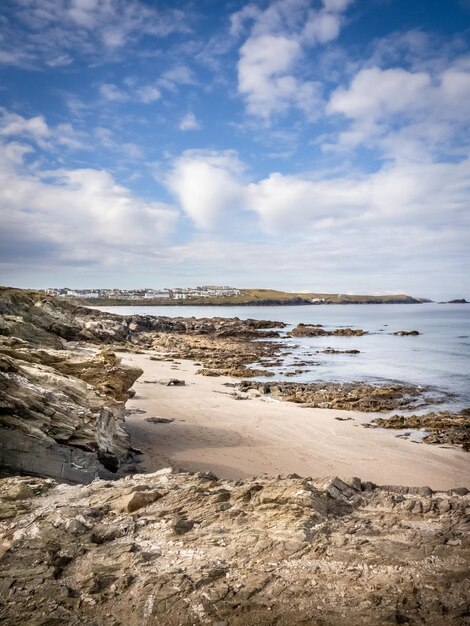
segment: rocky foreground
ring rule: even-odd
[[[346,483],[338,479],[262,478],[233,482],[221,481],[211,474],[174,474],[168,469],[153,474],[130,477],[113,482],[97,481],[88,486],[56,485],[55,481],[17,477],[0,481],[2,553],[0,573],[0,622],[6,626],[64,624],[69,626],[216,625],[312,625],[466,624],[470,614],[468,569],[470,546],[469,496],[466,488],[436,494],[428,488],[380,487],[354,479]]]

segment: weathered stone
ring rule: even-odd
[[[117,503],[119,509],[132,513],[158,500],[163,497],[162,493],[156,490],[150,490],[148,491],[135,491],[121,498]]]
[[[13,478],[0,480],[0,511],[7,502],[23,503],[28,507],[2,524],[0,537],[7,548],[0,556],[0,621],[7,626],[22,624],[51,624],[50,617],[74,626],[92,625],[169,626],[223,622],[236,626],[260,624],[281,625],[319,623],[338,626],[396,623],[396,607],[416,623],[442,624],[451,613],[456,624],[465,624],[463,608],[468,596],[467,581],[469,522],[463,510],[469,505],[469,494],[442,495],[396,494],[393,487],[368,489],[358,478],[346,481],[337,478],[305,479],[296,476],[237,481],[201,481],[201,476],[168,471],[139,475],[107,483],[98,480],[86,486],[54,486],[50,480]],[[117,504],[117,503],[151,501],[130,515],[128,509]],[[164,498],[153,500],[156,493],[165,493]]]

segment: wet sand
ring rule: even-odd
[[[434,446],[397,438],[391,430],[365,428],[360,424],[370,422],[377,414],[327,409],[313,409],[264,397],[237,400],[231,396],[235,389],[224,385],[238,383],[237,379],[226,377],[206,377],[195,374],[200,367],[189,361],[152,361],[149,354],[120,353],[123,360],[142,368],[145,374],[135,383],[136,396],[127,403],[127,408],[138,412],[128,416],[126,422],[134,446],[144,452],[143,470],[152,471],[166,466],[197,471],[211,471],[223,478],[237,479],[252,476],[296,473],[302,476],[338,476],[344,478],[355,476],[380,484],[416,486],[428,485],[435,489],[447,489],[458,486],[470,486],[470,454],[456,448]],[[185,386],[165,386],[154,382],[170,378],[185,379]],[[150,423],[145,420],[150,417],[173,419],[172,423]],[[336,417],[353,419],[340,421]]]

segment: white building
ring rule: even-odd
[[[171,294],[167,291],[147,291],[144,295],[145,300],[146,299],[169,299]]]

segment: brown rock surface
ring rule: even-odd
[[[449,444],[462,447],[465,451],[470,451],[470,409],[466,408],[459,412],[433,412],[421,415],[397,415],[387,418],[378,418],[373,422],[383,428],[392,429],[410,429],[415,430],[424,429],[429,433],[423,438],[423,443],[434,444]]]
[[[202,363],[199,373],[206,376],[226,375],[237,377],[273,376],[273,372],[261,368],[262,365],[268,366],[272,364],[280,349],[280,344],[260,340],[247,342],[246,338],[213,335],[199,336],[167,333],[160,333],[153,338],[153,347],[165,350],[170,358],[186,359]],[[246,367],[256,363],[256,367]]]
[[[112,482],[97,481],[87,486],[54,486],[52,481],[16,477],[0,481],[0,508],[10,513],[0,526],[3,545],[0,561],[0,622],[6,626],[22,624],[66,624],[70,626],[176,626],[226,623],[232,626],[321,624],[325,626],[415,624],[467,624],[468,608],[469,521],[467,489],[438,494],[427,488],[375,487],[356,478],[346,482],[337,479],[263,478],[234,482],[217,480],[213,475],[172,474],[164,470],[151,475],[141,475]],[[123,504],[138,501],[138,508]]]
[[[258,389],[264,394],[269,394],[284,400],[312,407],[351,410],[356,410],[366,412],[376,412],[387,411],[399,408],[403,409],[424,406],[427,401],[423,396],[423,389],[399,384],[377,385],[372,385],[364,383],[339,383],[325,382],[307,383],[242,381],[239,385],[240,391],[245,392],[251,389]]]
[[[138,368],[120,365],[115,355],[106,351],[97,354],[63,351],[48,352],[43,350],[32,353],[23,345],[12,354],[11,347],[0,342],[0,466],[4,473],[23,473],[52,477],[71,482],[88,482],[96,476],[112,476],[129,458],[130,439],[124,427],[125,401],[129,396],[128,389],[142,373]]]
[[[369,332],[361,329],[343,328],[339,328],[332,330],[325,330],[322,325],[315,325],[299,323],[289,334],[295,337],[304,337],[327,336],[361,336]]]

